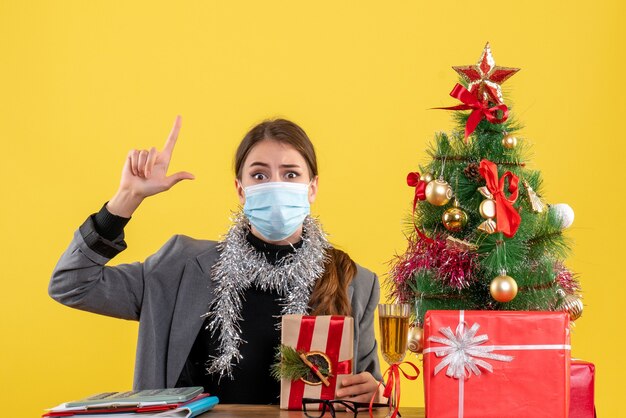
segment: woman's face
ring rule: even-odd
[[[241,205],[245,204],[245,197],[244,188],[261,183],[270,182],[281,182],[310,183],[309,192],[309,203],[313,203],[317,192],[318,182],[317,176],[311,179],[308,167],[305,159],[295,148],[288,144],[271,139],[264,139],[256,144],[250,151],[242,166],[241,180],[236,180],[235,184]]]

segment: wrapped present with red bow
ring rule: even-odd
[[[566,418],[569,412],[570,382],[570,350],[569,315],[565,312],[519,311],[431,311],[426,312],[424,327],[425,342],[424,355],[424,376],[426,415],[430,418],[499,418],[503,417]]]
[[[327,399],[334,399],[339,375],[352,375],[353,349],[353,318],[345,316],[320,316],[286,315],[282,317],[281,344],[282,365],[281,382],[280,409],[302,410],[302,398]],[[284,373],[285,369],[289,369],[289,373]]]
[[[570,395],[570,407],[569,418],[596,418],[594,398],[595,365],[589,362],[577,359],[572,359],[571,366]]]

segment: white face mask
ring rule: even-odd
[[[245,198],[244,213],[256,230],[265,238],[270,241],[279,241],[287,238],[297,231],[302,224],[306,216],[310,213],[309,195],[309,184],[305,183],[277,182],[267,182],[244,188]]]

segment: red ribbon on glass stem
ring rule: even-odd
[[[463,86],[457,83],[449,95],[459,100],[464,104],[450,107],[439,107],[435,109],[452,110],[472,110],[466,123],[465,130],[465,141],[476,128],[481,120],[485,117],[491,124],[499,124],[505,122],[508,117],[508,109],[506,105],[500,104],[489,108],[487,100],[482,102],[472,93]],[[503,112],[502,117],[496,117],[498,110]]]
[[[389,403],[392,401],[391,396],[394,395],[394,409],[389,418],[396,418],[398,414],[400,398],[400,372],[409,380],[416,380],[420,373],[416,365],[410,362],[406,361],[392,364],[383,375],[383,379],[379,383],[376,391],[371,398],[369,409],[370,418],[373,418],[373,404],[381,384],[385,383],[385,388],[383,392],[383,396],[389,399]],[[406,364],[412,367],[415,372],[414,375],[409,374],[400,367],[402,364]],[[386,374],[388,376],[386,382],[384,382]]]
[[[419,172],[410,172],[407,176],[407,185],[411,187],[415,187],[415,194],[413,204],[413,210],[412,217],[415,229],[420,238],[430,243],[434,242],[431,238],[427,237],[417,226],[415,223],[415,211],[417,204],[418,200],[425,200],[426,198],[425,190],[428,183],[421,179]]]
[[[487,188],[491,192],[496,203],[496,231],[501,232],[509,238],[514,236],[521,222],[521,218],[517,210],[513,207],[513,203],[517,200],[519,190],[518,186],[519,178],[514,174],[508,171],[498,180],[498,172],[496,164],[488,160],[482,159],[479,170],[481,175],[486,181]],[[506,179],[509,179],[508,193],[510,193],[508,197],[505,194],[504,188]]]

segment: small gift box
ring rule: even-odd
[[[595,418],[594,393],[595,367],[593,363],[588,362],[576,359],[572,359],[571,366],[570,395],[570,407],[569,418]]]
[[[283,346],[296,352],[306,358],[310,372],[303,377],[295,380],[281,379],[280,409],[298,410],[302,409],[302,398],[334,399],[338,376],[352,374],[353,345],[354,330],[352,317],[340,316],[319,316],[285,315],[282,319],[282,331],[281,341]],[[326,382],[319,379],[321,374]]]
[[[502,418],[529,417],[566,418],[569,410],[570,354],[569,315],[564,312],[514,311],[427,311],[425,318],[424,376],[426,413],[427,418],[458,417]]]

